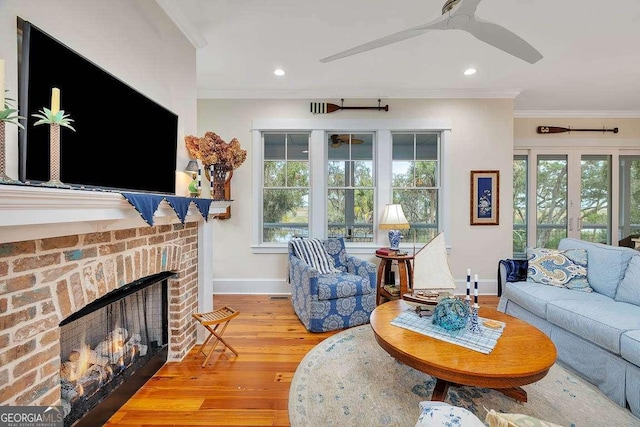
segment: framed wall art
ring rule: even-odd
[[[499,170],[483,170],[481,171],[471,171],[470,202],[470,225],[499,225]]]

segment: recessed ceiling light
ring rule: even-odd
[[[285,71],[282,69],[277,69],[273,71],[276,76],[283,76],[285,75]]]
[[[477,70],[474,68],[469,68],[464,71],[464,75],[469,76],[470,76],[476,73]]]

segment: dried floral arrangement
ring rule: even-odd
[[[198,137],[191,135],[185,136],[185,143],[188,151],[191,156],[202,161],[203,165],[207,165],[219,164],[228,170],[233,170],[240,166],[246,159],[246,150],[242,149],[238,140],[234,137],[228,144],[219,136],[215,132],[207,131],[203,137]]]

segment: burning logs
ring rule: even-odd
[[[137,358],[145,356],[148,349],[147,345],[141,343],[141,335],[137,333],[130,334],[125,328],[116,328],[107,335],[104,340],[97,344],[93,350],[89,345],[83,344],[78,348],[71,351],[66,361],[62,362],[60,367],[61,387],[61,396],[66,416],[67,412],[66,408],[71,406],[80,398],[86,399],[96,393],[104,384],[109,382],[115,376],[135,362]]]

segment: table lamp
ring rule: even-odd
[[[407,220],[400,204],[386,204],[382,219],[379,224],[379,229],[389,230],[390,250],[399,250],[399,245],[401,237],[400,229],[409,229],[410,225]]]
[[[198,197],[200,192],[199,189],[198,181],[196,178],[200,171],[198,164],[196,160],[190,160],[184,170],[191,175],[192,180],[188,186],[188,190],[191,197]]]

